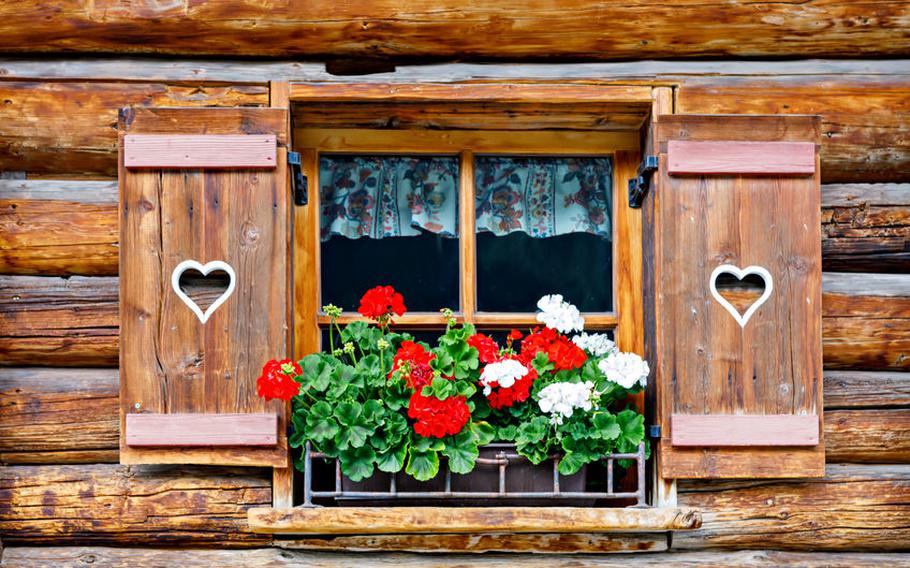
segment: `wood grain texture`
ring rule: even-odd
[[[246,512],[250,507],[268,505],[271,501],[270,478],[262,469],[165,467],[102,465],[47,466],[4,466],[0,471],[0,527],[5,545],[20,543],[51,544],[63,541],[134,546],[215,545],[229,547],[266,545],[269,539],[248,532],[246,528]]]
[[[885,566],[900,568],[910,566],[910,556],[901,553],[821,552],[791,552],[767,550],[745,551],[674,551],[627,555],[527,555],[519,556],[502,554],[476,555],[442,554],[438,555],[394,553],[356,554],[292,551],[269,548],[249,550],[229,550],[207,549],[181,550],[157,548],[61,547],[28,547],[14,546],[5,550],[2,567],[7,568],[86,568],[124,566],[139,568],[156,568],[164,566],[180,566],[186,568],[286,568],[305,566],[309,568],[340,568],[355,565],[364,568],[386,568],[393,565],[408,568],[462,568],[466,566],[481,568],[510,568],[518,564],[532,568],[624,568],[628,567],[701,568],[708,566],[723,566],[729,568],[878,568]]]
[[[701,530],[675,533],[672,548],[683,549],[725,548],[752,549],[885,551],[906,550],[910,534],[910,466],[906,465],[828,465],[823,479],[798,481],[766,480],[714,481],[679,481],[679,506],[695,507],[703,511],[704,521]]]
[[[824,403],[826,408],[838,409],[861,408],[886,408],[910,406],[910,373],[902,372],[878,372],[833,370],[824,372]]]
[[[95,2],[88,8],[76,0],[59,1],[51,14],[24,0],[6,2],[0,14],[3,52],[135,53],[236,56],[288,56],[299,57],[475,59],[621,59],[737,56],[746,57],[903,55],[910,49],[904,29],[910,16],[904,3],[892,1],[877,2],[874,9],[841,0],[817,1],[810,12],[797,5],[762,1],[758,4],[709,2],[681,5],[657,5],[639,0],[608,6],[588,0],[566,1],[556,5],[539,0],[491,4],[448,0],[420,0],[403,7],[388,0],[376,0],[364,5],[340,5],[323,1],[282,0],[233,2],[230,6],[208,3],[123,4],[109,0]],[[680,22],[701,22],[699,26],[679,26]]]
[[[272,446],[278,443],[277,428],[278,417],[274,414],[127,414],[125,418],[125,444],[134,447],[146,446],[157,447],[256,446]]]
[[[822,235],[823,267],[833,271],[910,273],[910,184],[831,184],[822,186]]]
[[[692,478],[816,477],[824,474],[824,441],[810,447],[676,447],[671,415],[820,415],[822,408],[821,268],[818,176],[742,176],[734,175],[668,176],[667,141],[811,142],[817,139],[818,119],[811,117],[662,115],[655,126],[661,164],[653,199],[644,206],[653,209],[653,221],[645,224],[654,237],[646,240],[644,256],[653,265],[654,287],[645,297],[653,316],[654,347],[650,354],[656,389],[660,391],[657,421],[662,427],[660,472],[666,478]],[[744,328],[708,293],[709,273],[720,264],[764,266],[774,277],[774,292]]]
[[[117,370],[108,369],[0,368],[0,463],[85,463],[116,462],[118,458],[119,420],[119,382]]]
[[[58,82],[2,81],[0,85],[0,97],[5,103],[0,111],[0,169],[11,169],[46,174],[65,174],[78,173],[115,177],[117,173],[117,114],[119,109],[128,106],[257,106],[267,104],[268,90],[265,85],[202,86],[154,83],[142,84],[110,82]]]
[[[699,527],[701,523],[699,513],[691,509],[664,508],[636,509],[553,507],[520,507],[502,508],[480,507],[341,507],[337,508],[299,508],[288,510],[255,507],[248,512],[251,531],[278,534],[375,534],[511,532],[520,533],[555,532],[599,532],[689,530]]]
[[[276,540],[276,546],[292,550],[319,550],[341,552],[367,552],[388,551],[455,554],[468,553],[485,553],[485,557],[492,553],[519,553],[548,554],[555,560],[558,554],[586,554],[659,552],[668,550],[668,533],[646,533],[624,532],[620,533],[553,533],[545,534],[523,533],[377,535],[333,536],[314,536],[292,539]]]
[[[889,77],[761,77],[692,77],[684,79],[677,92],[678,113],[707,114],[816,114],[822,117],[820,149],[822,181],[826,183],[843,182],[910,182],[910,146],[907,142],[910,128],[910,74],[905,73]]]
[[[226,168],[274,168],[276,164],[276,140],[274,135],[170,135],[137,134],[123,136],[123,158],[125,168],[179,169]]]
[[[707,415],[673,414],[670,418],[672,437],[670,443],[674,446],[690,447],[711,446],[816,446],[819,442],[819,417],[815,415],[723,415],[717,414]]]
[[[825,273],[823,280],[824,299],[822,308],[825,366],[830,369],[858,369],[881,370],[910,368],[910,275],[900,274]]]
[[[815,170],[815,143],[787,142],[711,141],[693,141],[671,140],[667,144],[667,172],[671,175],[718,174],[813,174]]]
[[[881,463],[904,464],[910,463],[910,407],[890,409],[855,409],[825,410],[824,422],[826,445],[826,460],[830,463]]]
[[[0,273],[9,274],[54,275],[116,275],[118,263],[117,182],[105,181],[28,180],[0,180]]]
[[[117,365],[119,337],[118,297],[118,279],[114,277],[87,277],[75,276],[67,278],[24,276],[0,276],[0,361],[3,365],[112,367]]]
[[[279,399],[267,402],[256,395],[255,380],[265,362],[287,351],[288,326],[281,324],[287,316],[288,244],[288,196],[285,147],[278,151],[278,167],[268,170],[121,170],[121,314],[123,339],[121,353],[121,416],[132,413],[172,414],[271,413],[279,415],[279,444],[266,448],[133,448],[121,437],[121,463],[209,463],[231,465],[271,465],[282,467],[287,463],[284,405]],[[272,134],[283,144],[287,141],[287,110],[265,108],[255,109],[129,109],[121,113],[121,130],[125,134]],[[202,325],[167,285],[177,264],[190,258],[202,262],[222,259],[236,271],[236,287],[231,297]]]

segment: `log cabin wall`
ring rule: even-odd
[[[241,2],[229,16],[199,7],[160,14],[160,27],[136,23],[137,14],[112,2],[95,2],[91,10],[72,0],[48,17],[10,1],[0,6],[1,51],[21,53],[0,61],[0,430],[0,534],[3,566],[180,566],[403,565],[515,565],[515,555],[414,557],[413,548],[451,551],[646,552],[635,555],[521,557],[521,564],[547,566],[771,565],[830,566],[910,565],[910,502],[910,59],[910,11],[904,3],[884,2],[870,15],[844,2],[819,2],[818,13],[794,12],[790,4],[767,4],[765,19],[784,23],[768,34],[745,4],[732,4],[718,21],[718,3],[698,3],[679,12],[643,3],[652,33],[642,38],[641,21],[607,9],[559,10],[566,26],[554,31],[538,23],[554,14],[519,3],[534,24],[524,31],[476,3],[455,3],[430,27],[420,1],[408,14],[341,24],[269,21],[270,2]],[[117,110],[124,106],[269,106],[271,81],[441,82],[498,80],[579,81],[671,87],[676,113],[809,113],[823,116],[822,170],[824,387],[827,476],[809,481],[680,481],[678,504],[704,509],[704,526],[696,532],[665,535],[530,535],[509,539],[476,536],[311,538],[275,548],[270,537],[246,531],[246,509],[271,504],[271,472],[253,468],[118,465],[118,343]],[[406,65],[379,73],[346,77],[329,74],[322,63],[188,59],[199,53],[232,56],[356,57],[394,55],[412,58],[537,59],[544,53],[580,62],[554,64],[450,64]],[[740,27],[742,35],[709,41],[679,20]],[[173,54],[168,60],[103,54],[118,52]],[[472,33],[452,33],[453,13],[474,29]],[[675,56],[727,58],[713,61],[650,61]],[[263,20],[253,33],[236,34],[242,21]],[[592,27],[615,27],[610,37],[581,33]],[[745,61],[736,57],[793,57],[792,61]],[[90,57],[63,57],[60,52],[100,52]],[[580,61],[612,58],[642,61],[586,63]],[[331,9],[319,1],[306,14]],[[441,32],[459,40],[438,42]],[[700,33],[723,35],[719,26]],[[805,59],[817,56],[871,59]],[[185,35],[203,43],[181,43]]]

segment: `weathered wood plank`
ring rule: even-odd
[[[251,531],[275,534],[417,534],[458,533],[462,534],[504,532],[526,533],[547,532],[601,532],[691,530],[701,526],[701,518],[697,511],[685,508],[653,508],[649,509],[621,508],[553,507],[518,507],[500,508],[478,507],[388,507],[297,508],[293,509],[253,508],[248,511]]]
[[[677,112],[683,114],[818,114],[822,116],[821,175],[824,183],[846,182],[910,181],[910,74],[885,79],[876,77],[797,77],[763,78],[737,77],[685,78],[677,91]]]
[[[0,463],[85,463],[116,462],[118,458],[119,434],[119,380],[117,370],[100,369],[4,368],[0,368]]]
[[[829,369],[910,369],[910,275],[846,273],[823,273],[823,338],[825,367]]]
[[[352,5],[324,2],[246,0],[229,4],[203,3],[126,4],[108,1],[92,3],[88,9],[78,0],[59,1],[51,12],[25,0],[10,0],[0,9],[3,52],[149,53],[195,55],[247,56],[441,58],[476,59],[566,58],[607,60],[612,59],[739,56],[745,57],[903,55],[910,49],[905,29],[909,17],[906,5],[895,1],[877,1],[874,10],[865,5],[835,0],[813,4],[813,10],[789,3],[703,2],[679,5],[635,1],[607,5],[589,0],[566,1],[556,5],[541,0],[489,3],[448,0],[422,0],[403,5],[387,0]],[[697,26],[680,26],[680,21],[701,23]]]
[[[112,367],[118,364],[119,325],[118,282],[117,277],[89,277],[75,276],[67,278],[23,276],[0,276],[0,365]]]
[[[117,186],[115,181],[13,180],[0,180],[0,273],[10,274],[59,275],[116,275],[118,270],[118,253]]]
[[[0,98],[4,103],[0,123],[0,169],[12,169],[43,174],[78,173],[115,177],[117,173],[117,131],[118,109],[127,106],[264,106],[268,104],[268,86],[262,85],[205,86],[150,83],[2,81],[0,85]]]
[[[232,550],[205,549],[187,550],[170,550],[163,548],[49,547],[14,547],[4,550],[2,568],[87,568],[115,566],[146,568],[165,566],[180,566],[184,568],[290,567],[337,568],[355,565],[361,568],[386,568],[393,565],[408,568],[453,568],[467,566],[482,568],[507,568],[519,565],[531,568],[611,568],[640,567],[699,568],[707,566],[722,566],[730,568],[879,568],[884,565],[896,568],[910,566],[910,555],[897,553],[823,552],[743,551],[712,551],[664,552],[627,555],[574,555],[518,556],[505,554],[474,556],[454,554],[428,555],[394,553],[354,554],[291,551],[276,549]]]
[[[824,402],[826,409],[857,408],[867,407],[876,408],[910,406],[910,373],[902,372],[831,371],[824,372]]]
[[[910,184],[830,184],[822,187],[822,243],[823,265],[826,270],[857,272],[887,272],[910,273]]]
[[[695,481],[681,481],[678,485],[679,505],[701,509],[704,520],[701,530],[675,533],[672,547],[683,549],[718,548],[763,549],[855,550],[874,551],[905,550],[910,539],[910,465],[881,466],[835,465],[828,464],[825,478],[801,481],[753,480],[715,482]]]
[[[824,432],[826,443],[826,460],[830,463],[910,463],[910,407],[896,409],[872,409],[826,410],[824,416]]]
[[[260,546],[268,544],[269,538],[249,533],[246,526],[246,511],[251,507],[271,504],[270,471],[234,468],[196,468],[102,465],[67,466],[5,466],[0,469],[0,528],[5,545],[21,543],[50,544],[66,539],[78,542],[135,546],[147,545],[216,544],[227,547]]]

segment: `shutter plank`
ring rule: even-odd
[[[272,168],[276,166],[276,137],[272,135],[151,135],[136,134],[124,136],[124,165],[128,168]]]
[[[277,444],[277,414],[238,414],[130,414],[126,416],[126,444],[130,446],[188,447],[195,446],[273,446]]]
[[[764,142],[732,141],[689,141],[669,140],[668,145],[668,171],[669,175],[694,174],[813,174],[815,170],[815,144],[803,142]]]
[[[679,446],[814,446],[819,443],[819,417],[814,415],[697,415],[675,414],[671,416],[672,445]]]

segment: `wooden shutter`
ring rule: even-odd
[[[279,401],[264,402],[256,394],[256,379],[265,360],[288,354],[288,193],[286,169],[287,110],[270,108],[144,109],[123,109],[120,119],[120,172],[121,240],[120,268],[121,356],[121,463],[188,463],[287,466],[285,405]],[[205,313],[196,313],[171,284],[176,269],[189,263],[191,268],[220,268],[233,273],[233,289],[224,302]]]
[[[660,116],[655,128],[660,165],[644,207],[647,354],[654,372],[658,422],[662,429],[659,451],[660,474],[665,478],[815,477],[824,475],[824,450],[821,425],[822,399],[820,203],[817,116],[695,116]],[[712,292],[713,274],[749,268],[765,280],[765,300],[753,312],[727,307]]]

